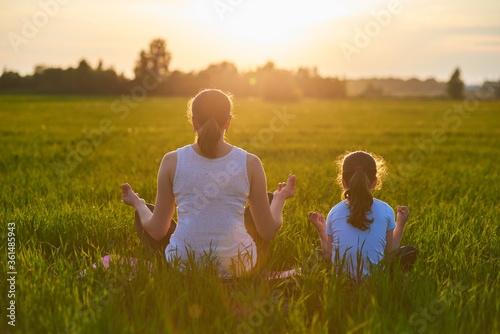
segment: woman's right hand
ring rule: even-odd
[[[326,234],[326,228],[327,224],[324,216],[318,212],[310,212],[309,215],[309,219],[312,224],[316,229],[320,235]]]

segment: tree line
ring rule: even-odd
[[[117,74],[113,68],[104,68],[101,60],[95,69],[83,58],[76,67],[62,68],[36,66],[32,74],[23,76],[16,72],[4,69],[0,79],[0,93],[52,94],[113,95],[127,94],[135,88],[144,85],[149,76],[156,82],[148,87],[148,95],[175,96],[191,96],[205,88],[217,88],[231,92],[238,97],[260,97],[266,100],[280,100],[293,101],[302,98],[341,98],[347,96],[347,80],[334,77],[322,77],[315,68],[301,67],[295,70],[280,69],[271,61],[246,72],[239,71],[234,63],[227,61],[211,64],[206,68],[197,72],[183,72],[178,70],[170,71],[171,52],[167,50],[167,42],[159,37],[151,42],[148,49],[140,51],[134,70],[134,79],[128,79],[122,74]],[[456,69],[447,85],[448,97],[459,99],[464,98],[464,85],[460,77],[459,69]],[[390,96],[384,93],[381,87],[377,87],[377,80],[372,80],[356,97]],[[417,82],[419,88],[439,89],[439,83],[431,80],[424,82]],[[378,81],[392,91],[390,81]],[[411,80],[404,86],[410,87]],[[402,86],[398,80],[395,86]],[[496,83],[488,83],[498,88]],[[497,89],[497,98],[500,94]]]
[[[155,39],[150,44],[148,50],[141,50],[134,71],[135,79],[127,79],[124,75],[120,75],[112,68],[103,68],[102,61],[94,68],[84,59],[80,61],[76,68],[70,67],[65,69],[41,66],[36,66],[33,74],[22,76],[18,72],[4,70],[0,79],[0,92],[9,93],[64,94],[112,95],[129,93],[135,87],[142,84],[147,75],[154,77],[156,84],[147,90],[149,95],[175,96],[192,96],[204,88],[217,88],[228,91],[239,97],[261,97],[267,100],[297,100],[303,97],[312,98],[338,98],[346,96],[345,81],[337,78],[323,77],[319,75],[316,68],[306,68],[302,67],[295,71],[280,69],[271,61],[250,71],[244,72],[239,71],[235,64],[227,61],[211,64],[206,68],[197,72],[183,72],[178,70],[170,71],[169,67],[172,54],[167,50],[165,40]]]
[[[129,80],[122,75],[118,75],[113,68],[103,69],[101,61],[95,69],[91,67],[86,60],[81,60],[76,68],[70,67],[66,69],[47,67],[40,65],[35,67],[33,74],[29,75],[23,76],[16,72],[5,70],[0,78],[0,91],[10,93],[60,94],[118,94],[123,93],[129,90]]]

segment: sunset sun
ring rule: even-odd
[[[239,5],[230,6],[230,4],[220,1],[214,3],[214,10],[218,16],[217,29],[219,33],[235,41],[256,47],[268,47],[278,43],[282,43],[300,40],[302,31],[307,28],[321,23],[330,20],[347,16],[351,11],[348,5],[336,1],[330,2],[321,6],[313,2],[296,6],[284,6],[283,4],[272,2],[266,2],[264,6],[265,10],[260,7],[247,5],[243,2]]]

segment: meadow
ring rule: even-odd
[[[127,181],[147,202],[155,202],[157,170],[164,153],[193,142],[194,133],[185,115],[187,98],[148,98],[140,102],[112,97],[32,96],[0,96],[1,198],[1,333],[448,333],[500,333],[500,264],[499,229],[500,102],[484,101],[353,100],[305,100],[295,103],[271,103],[258,100],[235,100],[235,117],[227,135],[229,142],[258,155],[263,162],[270,191],[291,172],[297,176],[297,195],[286,204],[283,226],[272,244],[270,269],[302,268],[302,275],[282,282],[269,282],[257,276],[246,277],[232,284],[222,284],[208,267],[185,275],[154,260],[155,270],[150,274],[146,266],[130,277],[128,267],[112,266],[109,271],[88,269],[107,253],[140,258],[144,254],[133,224],[133,209],[122,203],[120,185]],[[392,206],[407,205],[411,214],[401,243],[416,246],[421,252],[410,277],[392,279],[385,273],[375,274],[366,285],[354,286],[344,277],[333,274],[334,267],[319,261],[315,249],[320,247],[316,232],[307,220],[307,213],[315,209],[325,214],[340,200],[341,190],[334,182],[337,156],[347,150],[364,150],[379,154],[387,160],[389,174],[381,190],[374,195]],[[15,240],[15,298],[7,298],[10,287],[7,262],[9,231]],[[15,328],[8,324],[10,300],[15,300]],[[77,277],[86,268],[87,276]]]

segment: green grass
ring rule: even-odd
[[[157,169],[164,153],[193,142],[193,132],[184,114],[187,98],[149,98],[141,102],[121,119],[113,98],[38,96],[0,96],[2,158],[0,163],[2,286],[0,332],[36,333],[170,333],[174,332],[205,333],[329,333],[446,333],[499,332],[500,304],[499,228],[500,102],[482,102],[467,115],[449,108],[464,106],[460,101],[371,101],[359,100],[309,101],[291,104],[273,104],[250,100],[235,100],[236,116],[228,133],[229,142],[256,153],[264,163],[270,191],[291,172],[297,175],[298,187],[296,196],[286,204],[284,224],[272,245],[271,269],[302,267],[304,275],[288,282],[271,284],[259,278],[246,278],[233,285],[223,285],[211,274],[198,272],[187,276],[159,265],[150,277],[146,268],[130,279],[124,268],[112,267],[110,271],[90,270],[83,280],[76,276],[108,253],[139,257],[142,251],[133,223],[133,210],[121,202],[120,184],[127,181],[149,202],[155,202]],[[341,277],[332,276],[332,268],[315,260],[314,249],[320,247],[317,235],[305,218],[311,209],[325,213],[340,200],[340,188],[330,186],[336,175],[335,158],[346,150],[368,150],[386,158],[390,172],[386,184],[374,195],[392,206],[407,205],[411,214],[401,244],[412,244],[421,250],[412,275],[412,283],[391,282],[387,276],[373,277],[369,285],[353,287]],[[16,330],[7,324],[7,225],[15,222],[16,248]],[[90,142],[81,132],[99,129],[99,122],[108,132]],[[284,107],[290,116],[284,124],[273,120]],[[69,153],[79,149],[85,157],[76,158]]]

